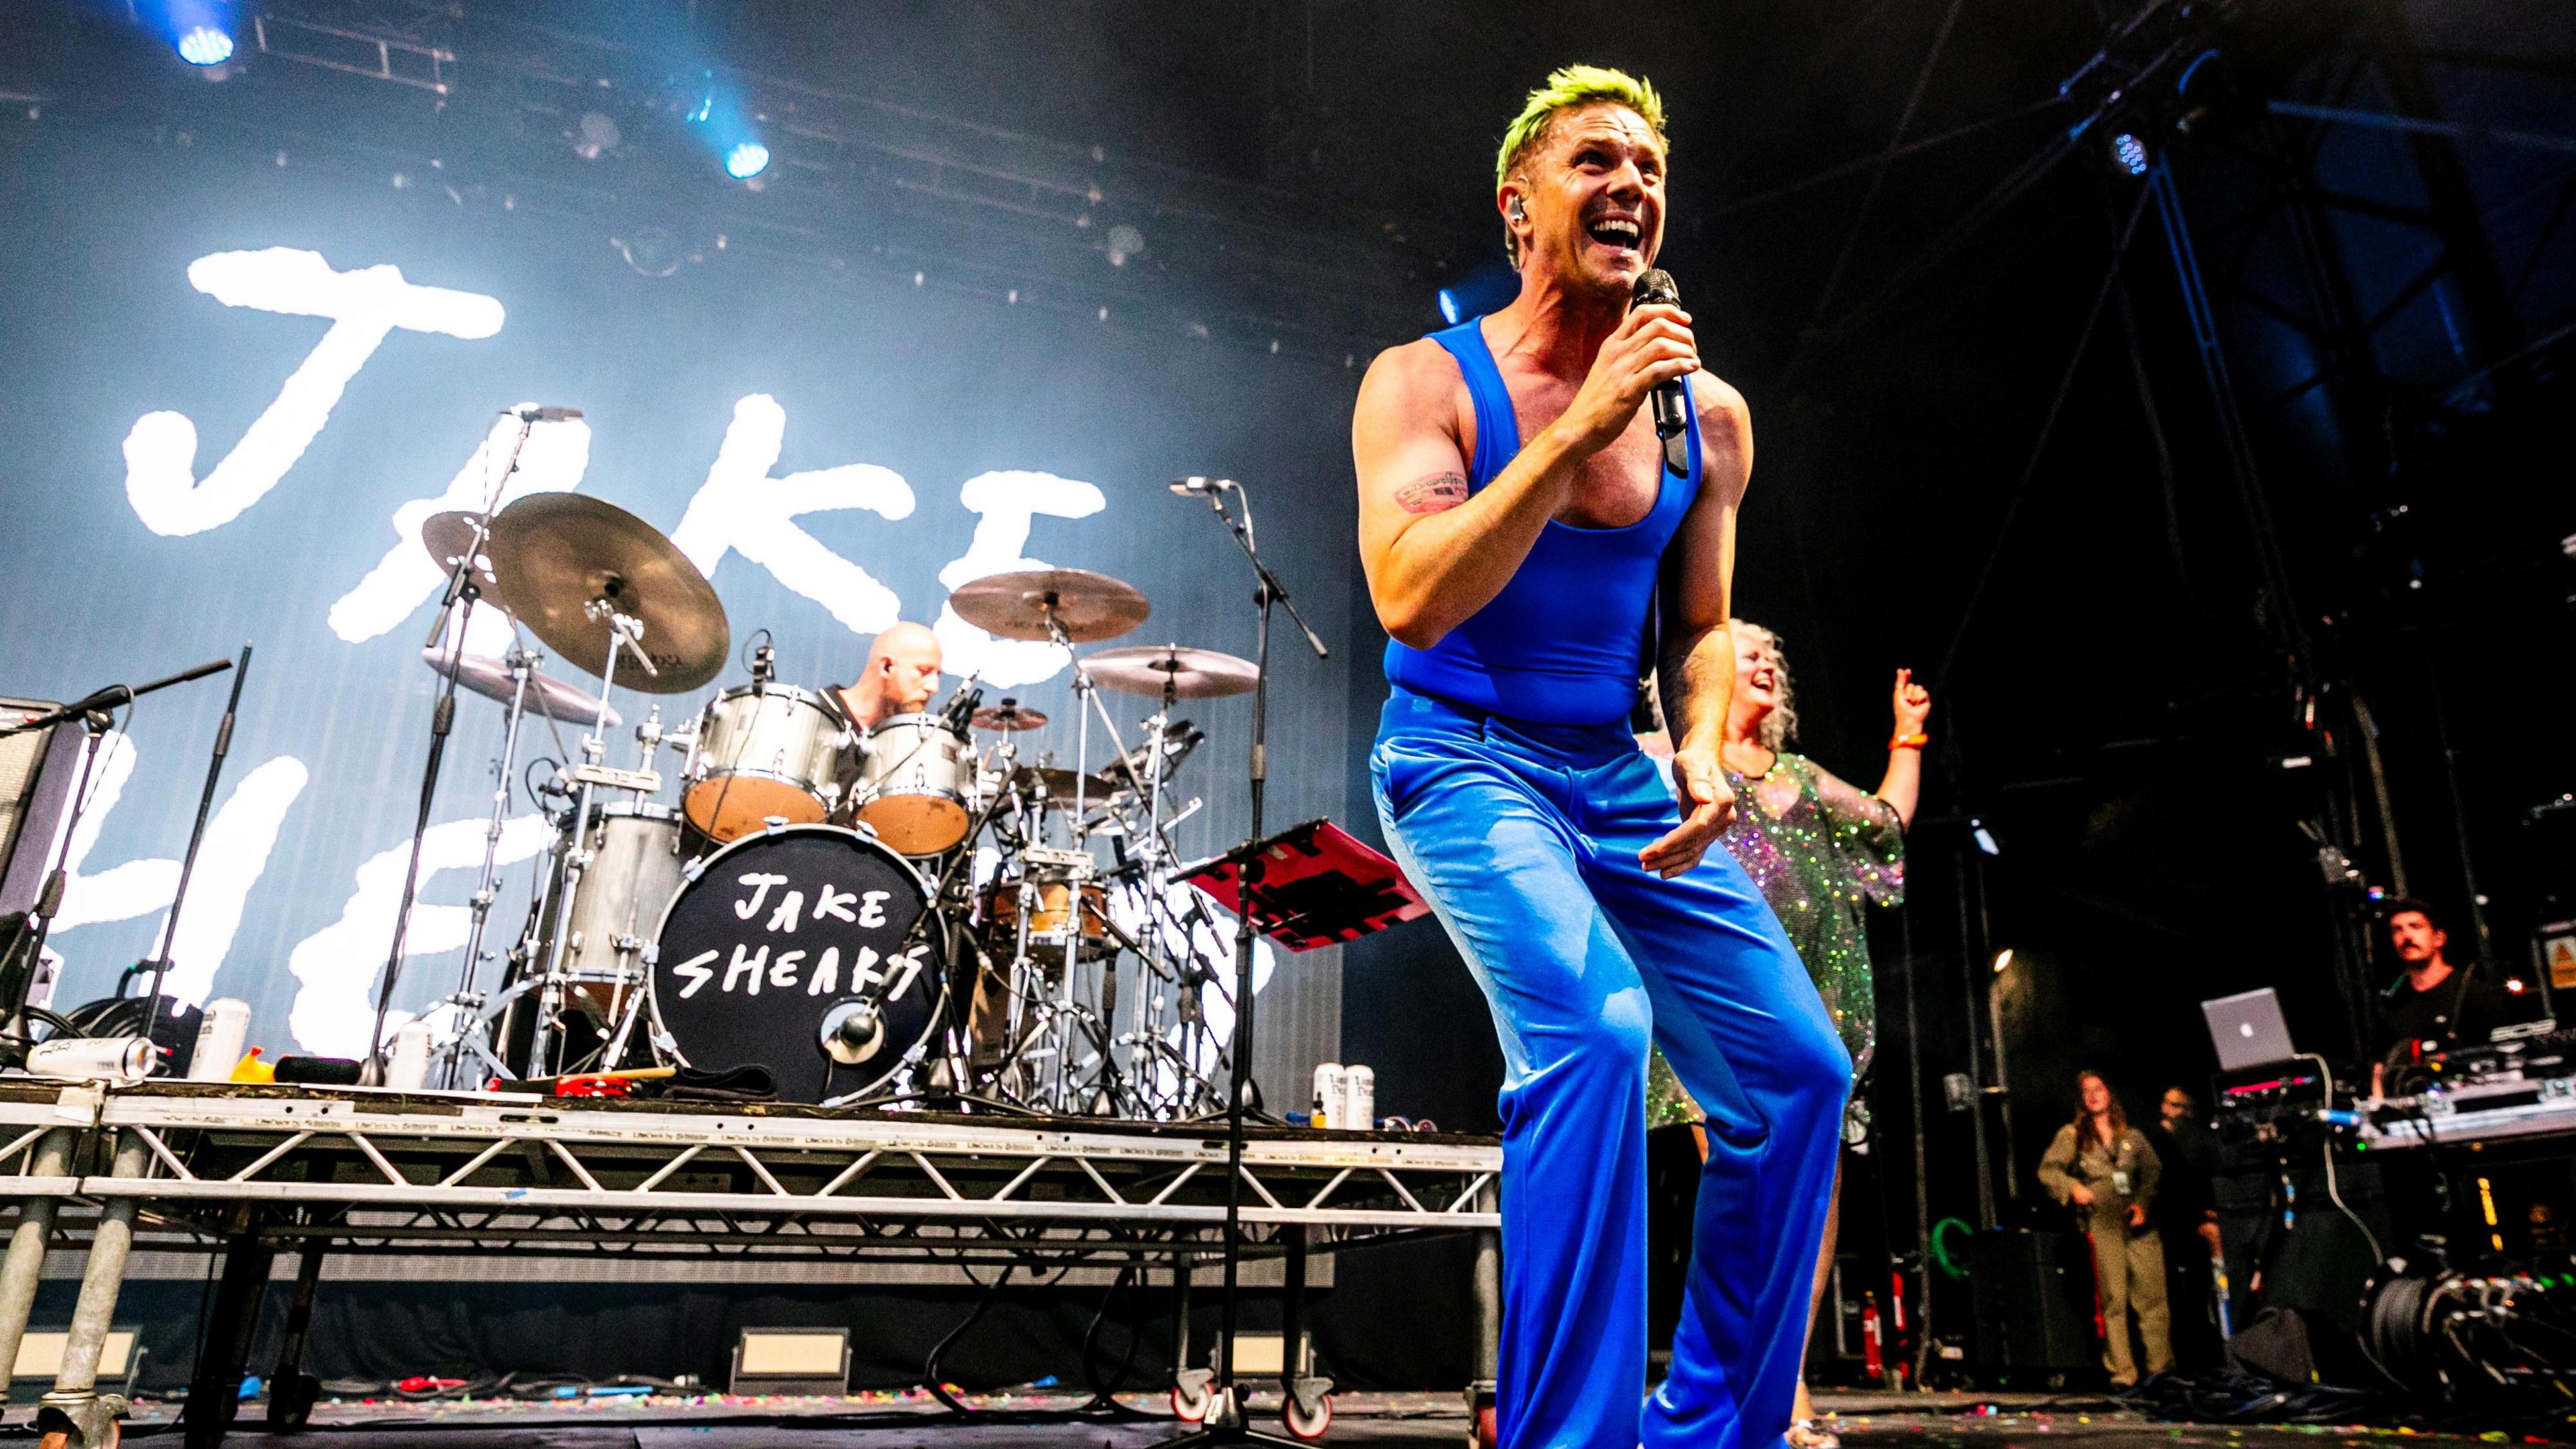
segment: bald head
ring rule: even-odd
[[[874,637],[861,676],[846,693],[855,720],[864,727],[871,727],[891,716],[925,711],[940,684],[943,658],[940,643],[931,628],[908,621],[897,623]]]

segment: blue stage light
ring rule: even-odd
[[[233,57],[235,46],[232,37],[220,29],[206,25],[199,25],[191,28],[177,38],[176,47],[178,54],[189,64],[202,67],[218,66]]]
[[[2114,160],[2129,175],[2142,177],[2148,170],[2151,163],[2148,148],[2142,139],[2133,133],[2121,132],[2113,138],[2111,145]]]
[[[724,163],[727,173],[737,179],[749,179],[760,174],[769,165],[770,153],[760,142],[748,140],[735,144],[726,155]]]

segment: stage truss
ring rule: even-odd
[[[0,1366],[13,1361],[46,1249],[86,1245],[81,1297],[45,1422],[74,1443],[108,1443],[121,1402],[96,1393],[96,1363],[138,1226],[219,1246],[228,1259],[211,1326],[222,1329],[229,1299],[247,1295],[250,1314],[278,1251],[303,1254],[302,1299],[324,1253],[546,1254],[571,1258],[758,1261],[847,1259],[1047,1268],[1161,1262],[1180,1272],[1223,1251],[1228,1154],[1221,1126],[885,1112],[850,1113],[779,1104],[711,1105],[163,1082],[117,1087],[8,1078],[0,1091],[0,1195],[18,1200],[19,1215],[0,1275]],[[1357,1243],[1469,1230],[1493,1242],[1501,1152],[1493,1139],[1255,1128],[1240,1164],[1244,1253],[1287,1258],[1292,1292],[1301,1291],[1305,1255]],[[217,1383],[226,1373],[201,1355],[198,1378]],[[95,1208],[78,1222],[56,1217],[66,1203]]]

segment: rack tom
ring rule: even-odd
[[[773,817],[794,824],[820,823],[830,815],[841,794],[836,778],[855,740],[842,714],[822,694],[773,682],[751,684],[722,692],[703,711],[686,765],[683,809],[690,824],[719,842],[729,842],[760,829]]]
[[[891,716],[869,730],[854,792],[856,820],[868,826],[888,847],[905,856],[932,856],[959,846],[969,834],[976,795],[977,768],[972,741],[950,728],[945,718],[932,712]]]

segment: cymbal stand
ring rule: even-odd
[[[610,625],[610,641],[603,670],[599,710],[581,743],[586,769],[575,772],[578,784],[572,816],[558,866],[562,880],[552,905],[553,929],[548,933],[540,979],[538,1012],[533,1022],[527,1070],[529,1076],[553,1075],[554,1030],[566,997],[562,963],[580,879],[591,862],[588,834],[596,785],[591,772],[605,760],[607,719],[620,649],[630,651],[648,676],[659,674],[640,647],[643,622],[618,611],[612,602],[602,597],[584,605],[585,615],[595,621],[604,620]]]
[[[489,538],[490,517],[514,472],[537,419],[523,413],[505,465],[490,483],[481,508],[472,514],[475,537],[451,563],[447,586],[427,642],[455,640],[440,676],[412,839],[390,947],[376,1005],[369,1047],[362,1069],[362,1080],[380,1084],[384,1078],[383,1038],[389,1009],[408,953],[408,935],[416,903],[422,855],[455,711],[455,698],[462,672],[464,621],[481,592],[475,580],[477,559],[483,555]]]
[[[450,1088],[463,1089],[474,1085],[466,1075],[474,1058],[493,1076],[505,1080],[514,1077],[493,1049],[482,1011],[486,999],[476,988],[490,913],[497,897],[498,851],[506,823],[521,729],[531,677],[537,666],[538,656],[514,642],[505,657],[514,684],[507,712],[503,748],[493,763],[493,804],[476,889],[470,901],[471,921],[457,988],[442,1004],[453,1007],[457,1028],[443,1049],[438,1079]],[[451,642],[462,651],[462,632]]]

